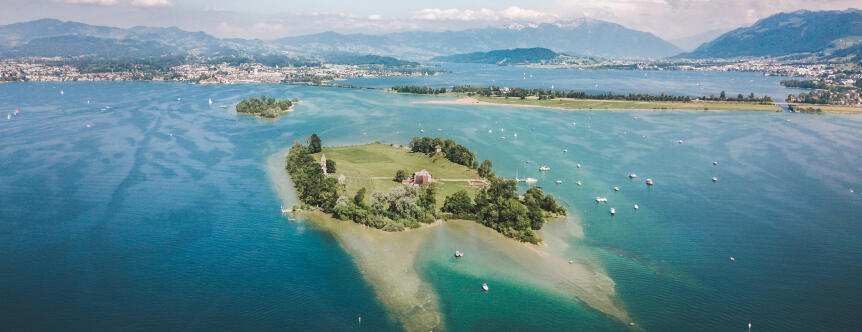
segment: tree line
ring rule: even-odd
[[[443,139],[438,137],[434,138],[428,137],[414,137],[410,142],[409,146],[412,152],[424,153],[430,155],[436,154],[436,146],[440,146],[443,154],[446,159],[454,163],[472,168],[477,168],[478,164],[476,160],[476,154],[472,152],[467,148],[462,145],[456,143],[451,139]]]
[[[424,94],[441,94],[446,93],[446,88],[433,88],[425,86],[399,86],[397,85],[392,87],[392,90],[401,93]]]
[[[236,106],[237,113],[256,115],[261,117],[274,118],[287,111],[299,100],[295,98],[292,100],[279,100],[262,95],[260,99],[251,96],[248,100],[241,100]]]
[[[536,97],[540,100],[554,99],[559,98],[605,100],[644,101],[677,102],[691,102],[693,99],[689,96],[676,96],[663,93],[657,95],[628,93],[630,94],[614,94],[613,92],[593,94],[581,91],[575,91],[547,90],[540,88],[529,89],[517,88],[502,88],[498,86],[482,87],[467,86],[454,86],[450,91],[458,93],[465,93],[470,96],[475,95],[489,97],[505,97],[525,99],[527,97]],[[747,96],[740,94],[735,97],[728,97],[723,90],[718,96],[713,95],[700,97],[699,100],[713,101],[759,102],[764,103],[772,102],[772,98],[765,96],[757,97],[752,93]]]

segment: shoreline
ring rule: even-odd
[[[574,300],[627,326],[632,322],[616,293],[615,284],[592,253],[582,252],[574,254],[578,262],[570,263],[572,256],[567,238],[583,238],[583,231],[577,217],[557,218],[549,222],[556,231],[543,232],[544,241],[539,246],[520,242],[476,222],[459,220],[440,221],[407,231],[387,232],[349,221],[341,221],[319,211],[304,211],[297,214],[298,223],[303,223],[334,236],[341,248],[351,256],[355,267],[371,286],[391,317],[409,331],[445,330],[444,312],[434,287],[419,271],[420,266],[431,261],[440,263],[448,273],[465,273],[479,280],[490,274],[502,279],[487,280],[492,282],[528,285],[538,292],[548,292],[565,301]],[[267,169],[276,192],[287,207],[299,203],[284,166],[284,157],[290,148],[284,148],[267,158]],[[469,264],[449,264],[453,248],[470,249]]]
[[[648,104],[654,102],[644,101],[591,100],[589,99],[570,99],[566,98],[558,99],[554,99],[554,101],[580,103],[619,104],[623,107],[590,107],[586,105],[571,107],[532,104],[529,102],[540,102],[536,99],[528,99],[524,100],[516,99],[505,99],[513,102],[507,103],[486,101],[500,97],[479,97],[482,99],[466,96],[462,96],[457,99],[418,101],[413,104],[455,105],[490,106],[516,107],[527,108],[538,108],[569,111],[589,111],[593,110],[614,111],[684,111],[729,112],[743,111],[764,112],[781,112],[781,110],[776,104],[769,104],[775,109],[746,109],[742,107],[738,109],[716,108],[710,108],[709,105],[733,105],[735,106],[747,104],[729,104],[719,103],[711,104],[709,103],[697,104],[698,106],[708,105],[705,107],[674,107],[678,105],[672,105],[673,107],[658,107],[652,108],[630,107],[625,107],[634,104]],[[655,102],[656,105],[667,105],[675,102]],[[762,108],[767,105],[756,105]],[[685,105],[680,102],[679,105]]]

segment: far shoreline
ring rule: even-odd
[[[531,108],[539,108],[569,111],[587,111],[592,110],[615,111],[696,111],[719,112],[751,111],[758,112],[782,112],[776,104],[753,104],[699,103],[686,107],[685,103],[677,102],[622,101],[612,100],[602,100],[562,98],[550,100],[526,99],[505,99],[501,97],[474,97],[461,95],[458,99],[418,101],[413,104],[454,105],[493,106]],[[554,101],[567,102],[569,107],[537,104],[541,102],[550,103]],[[662,107],[647,108],[639,106],[643,104],[653,104]],[[596,103],[607,107],[590,107],[589,103]],[[511,102],[496,102],[496,98]],[[435,97],[452,97],[453,95],[443,95]],[[607,106],[617,104],[621,107]],[[730,105],[734,108],[724,107]],[[744,106],[754,106],[749,108]],[[713,104],[716,108],[712,108]]]

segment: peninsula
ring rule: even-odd
[[[265,118],[275,118],[285,113],[293,111],[293,106],[299,102],[299,100],[295,98],[292,100],[278,100],[273,98],[269,98],[265,96],[261,96],[259,99],[252,97],[247,100],[240,101],[236,106],[236,112],[239,114],[253,115]]]
[[[757,97],[752,93],[748,95],[727,96],[723,90],[718,96],[714,95],[693,98],[686,96],[635,94],[589,94],[585,92],[497,87],[454,86],[448,93],[433,93],[438,96],[461,97],[457,99],[447,99],[426,101],[422,103],[434,104],[510,106],[525,107],[536,107],[566,110],[708,110],[719,111],[781,111],[770,97]],[[415,94],[424,89],[401,87],[396,92],[408,90]]]

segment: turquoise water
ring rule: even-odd
[[[535,88],[584,91],[592,93],[639,93],[699,96],[719,95],[723,89],[730,96],[753,93],[759,96],[769,96],[781,102],[790,93],[798,93],[805,90],[783,88],[779,83],[787,77],[765,76],[761,73],[749,72],[662,71],[548,69],[472,64],[439,63],[438,68],[447,71],[438,75],[427,77],[360,78],[346,80],[340,83],[383,88],[389,88],[395,85],[417,85],[439,87],[449,87],[458,85],[488,86],[493,85],[506,87]]]
[[[270,85],[198,86],[176,83],[0,84],[0,108],[6,113],[19,106],[22,114],[0,122],[0,311],[6,330],[181,329],[399,330],[349,257],[329,235],[301,222],[287,222],[277,209],[281,201],[267,177],[265,159],[294,140],[317,132],[328,146],[380,141],[405,144],[423,128],[425,133],[453,138],[492,161],[497,175],[537,177],[544,189],[564,201],[583,224],[584,239],[569,238],[572,254],[586,252],[613,278],[622,305],[644,330],[743,330],[750,321],[756,331],[856,330],[858,309],[862,304],[862,159],[862,116],[743,112],[710,112],[564,111],[516,108],[413,104],[428,97],[396,95],[378,91]],[[416,267],[439,295],[446,326],[451,330],[630,330],[625,325],[573,299],[489,275],[477,276],[450,261],[449,236],[424,245]],[[235,116],[228,106],[247,96],[261,94],[302,99],[295,112],[274,121]],[[488,277],[494,290],[479,298],[473,288]],[[608,204],[596,205],[595,196],[608,196]],[[539,164],[552,167],[548,174],[538,174]],[[642,183],[647,177],[656,182],[651,188]]]

